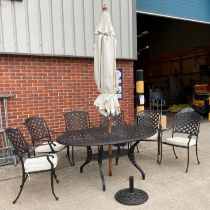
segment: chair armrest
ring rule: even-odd
[[[174,127],[170,127],[163,129],[161,127],[160,132],[162,133],[169,130],[173,128]]]
[[[191,133],[188,137],[189,139],[188,144],[188,148],[193,135]]]
[[[189,138],[189,143],[190,141],[191,140],[193,135],[191,134],[187,137]]]
[[[50,159],[50,157],[49,159],[50,155],[45,156],[47,157],[47,159],[51,166],[51,171],[54,167],[54,164],[53,163]],[[54,157],[55,156],[51,157],[54,158]],[[51,156],[52,156],[52,155],[51,154]]]
[[[64,131],[56,131],[50,130],[51,133],[56,134],[61,134],[66,132]]]
[[[47,154],[43,155],[37,155],[33,157],[30,157],[30,159],[44,157],[52,157],[53,159],[54,156],[50,154]]]
[[[40,144],[36,144],[36,145],[32,147],[36,148],[38,146],[43,146],[49,144],[51,145],[52,143],[55,147],[55,145],[53,141],[44,141],[44,143]]]
[[[28,151],[29,149],[29,154],[26,156],[28,157],[32,155],[35,156],[35,150],[36,146],[32,145],[27,143]]]
[[[164,129],[160,128],[158,131],[158,137],[161,143],[162,141],[162,139],[163,133],[173,128],[174,127],[169,127]]]
[[[57,145],[53,143],[55,142],[51,141],[48,141],[49,146],[52,152],[55,153],[56,153],[52,146],[52,145],[55,146]]]
[[[33,150],[37,147],[33,145],[27,143],[27,148],[28,146],[29,150]]]
[[[45,145],[49,145],[50,149],[51,149],[52,153],[56,153],[56,151],[53,149],[53,146],[56,146],[56,144],[53,141],[50,141],[48,140],[48,141],[45,141],[45,143],[42,144],[39,144],[35,146],[36,148],[37,146],[45,146]],[[54,145],[52,146],[52,145]]]

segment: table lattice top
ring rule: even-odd
[[[108,132],[107,127],[91,128],[74,131],[70,131],[65,133],[66,134],[61,135],[57,138],[57,142],[58,142],[65,145],[82,147],[91,146],[98,146],[114,144],[118,144],[122,143],[133,142],[138,140],[145,139],[155,134],[156,130],[154,128],[145,126],[133,125],[120,125],[112,128],[112,131],[110,135]]]

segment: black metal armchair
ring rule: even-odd
[[[77,130],[86,129],[90,127],[90,123],[89,116],[88,112],[82,111],[70,111],[64,114],[65,123],[65,127],[66,131],[70,131]],[[72,164],[75,165],[74,158],[74,148],[72,145]]]
[[[19,129],[13,128],[7,128],[5,131],[8,139],[12,144],[13,145],[15,154],[19,156],[20,161],[22,165],[22,182],[20,186],[20,190],[17,196],[13,202],[15,204],[21,193],[25,183],[30,173],[44,171],[50,170],[51,172],[51,186],[52,192],[56,200],[59,198],[55,195],[53,181],[55,177],[55,179],[58,184],[59,182],[55,173],[55,169],[57,165],[58,159],[56,154],[48,154],[40,156],[31,157],[30,153],[29,148],[24,138]],[[28,158],[24,159],[26,155],[27,157]]]
[[[111,119],[111,126],[115,126],[119,125],[124,124],[124,114],[121,110],[121,113],[119,115],[111,116],[110,121]],[[108,117],[106,117],[102,115],[100,115],[100,126],[103,127],[108,127]]]
[[[189,160],[189,148],[193,146],[197,147],[196,148],[196,155],[198,164],[200,163],[198,157],[198,150],[197,146],[199,130],[200,126],[201,116],[196,113],[192,111],[184,112],[180,111],[182,112],[180,112],[176,114],[174,123],[172,131],[172,136],[171,138],[167,138],[161,141],[161,161],[162,159],[162,144],[165,144],[173,147],[173,151],[176,158],[178,158],[175,151],[175,147],[186,148],[187,150],[187,164],[186,173],[188,172]]]
[[[70,158],[69,149],[69,147],[67,147],[64,145],[57,143],[59,142],[53,141],[52,142],[51,134],[46,122],[43,117],[30,117],[25,120],[24,124],[28,130],[33,144],[35,153],[56,153],[60,151],[66,147],[67,149],[67,156],[70,163],[72,165]]]
[[[162,130],[161,123],[161,115],[157,111],[151,110],[142,110],[144,111],[139,111],[137,114],[137,124],[139,125],[150,126],[156,129],[156,134],[146,139],[141,140],[141,141],[148,142],[156,142],[157,144],[157,161],[159,164],[160,158],[160,152],[161,134]]]

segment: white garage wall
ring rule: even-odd
[[[136,42],[136,0],[21,0],[23,1],[0,0],[0,53],[44,55],[67,56],[89,57],[93,57],[94,31],[100,20],[101,10],[102,4],[105,3],[108,7],[113,23],[115,29],[118,42],[117,53],[117,58],[130,59],[136,59],[137,55]]]

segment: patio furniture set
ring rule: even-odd
[[[201,116],[192,111],[182,111],[176,114],[172,131],[172,138],[162,139],[163,132],[169,129],[161,129],[161,114],[153,110],[145,110],[137,113],[137,122],[134,124],[125,124],[123,117],[123,112],[119,115],[111,117],[112,132],[109,134],[107,127],[107,118],[101,117],[101,122],[99,127],[91,127],[88,114],[87,112],[79,111],[72,111],[64,114],[65,123],[66,127],[65,131],[58,135],[56,141],[52,140],[49,129],[44,119],[40,117],[31,117],[25,120],[25,125],[29,132],[32,142],[32,146],[28,145],[25,140],[19,129],[15,128],[6,128],[5,132],[8,140],[13,144],[15,154],[19,157],[19,159],[22,165],[22,181],[19,192],[13,203],[15,203],[19,197],[26,181],[29,173],[40,171],[51,171],[51,184],[52,192],[56,200],[58,199],[54,192],[54,178],[58,184],[59,183],[55,171],[58,162],[58,158],[56,153],[66,148],[67,152],[66,154],[71,166],[75,166],[74,157],[74,147],[87,147],[87,154],[86,159],[80,168],[80,172],[82,173],[85,166],[93,160],[98,161],[103,191],[106,189],[102,165],[102,160],[107,159],[116,158],[116,164],[118,164],[118,159],[123,156],[127,155],[132,164],[138,169],[142,176],[142,179],[145,179],[145,173],[136,160],[134,152],[140,142],[152,141],[157,143],[157,162],[161,165],[163,149],[162,145],[165,144],[172,146],[175,157],[177,158],[175,151],[175,147],[187,148],[187,165],[186,172],[188,171],[189,161],[189,149],[192,145],[196,147],[196,153],[198,164],[199,164],[197,145]],[[111,156],[103,147],[107,145],[115,145],[117,149],[113,149]],[[94,147],[98,148],[98,152],[93,154],[92,149]],[[72,147],[72,158],[70,158],[70,154],[69,147]]]

